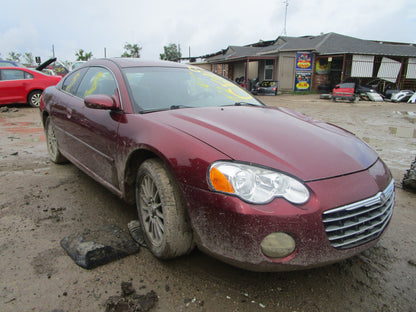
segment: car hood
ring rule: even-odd
[[[46,68],[51,64],[57,60],[57,58],[51,58],[41,64],[37,67],[36,66],[36,70],[41,71]]]
[[[310,181],[343,175],[367,169],[378,159],[378,155],[363,142],[354,135],[336,126],[321,122],[291,110],[266,107],[238,106],[226,106],[228,107],[194,108],[166,111],[153,114],[159,121],[188,134],[202,141],[235,160],[258,164],[289,173],[305,181]]]

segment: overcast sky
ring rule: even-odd
[[[141,55],[142,59],[158,59],[165,45],[172,43],[180,44],[182,55],[189,56],[189,47],[193,57],[216,52],[231,45],[243,45],[263,40],[272,40],[283,34],[284,28],[285,7],[284,0],[212,0],[208,1],[192,0],[97,0],[73,0],[69,1],[51,0],[13,0],[1,5],[2,17],[0,21],[0,57],[7,58],[10,51],[22,53],[31,52],[33,56],[41,56],[43,61],[52,56],[52,46],[54,46],[55,56],[62,61],[76,61],[75,53],[80,49],[92,53],[95,58],[104,57],[104,47],[108,58],[119,56],[124,52],[124,43],[138,44],[142,48]],[[288,0],[286,31],[288,36],[318,35],[322,33],[334,32],[363,39],[416,43],[416,0],[351,0],[347,1],[335,0]]]

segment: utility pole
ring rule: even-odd
[[[289,3],[289,0],[285,0],[284,2],[285,8],[285,15],[284,24],[283,35],[286,36],[287,36],[286,26],[287,20],[287,11]]]
[[[52,48],[53,58],[55,58],[55,54],[54,45],[52,45]]]

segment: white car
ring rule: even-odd
[[[395,93],[391,96],[391,100],[394,102],[406,102],[414,95],[414,91],[408,90],[402,90],[401,92]]]

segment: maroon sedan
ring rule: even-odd
[[[290,110],[268,107],[231,82],[197,67],[167,62],[145,62],[135,59],[102,59],[86,63],[67,75],[57,86],[46,89],[41,104],[41,115],[47,138],[47,146],[52,161],[59,163],[68,160],[129,203],[136,203],[138,214],[148,248],[157,258],[168,259],[189,253],[195,245],[205,252],[235,266],[258,271],[276,271],[300,269],[324,265],[350,257],[374,245],[390,221],[394,204],[394,183],[390,171],[374,151],[352,134],[335,126],[320,122]]]
[[[62,78],[58,76],[49,76],[37,71],[26,68],[14,67],[0,67],[0,105],[4,104],[27,103],[34,107],[39,107],[41,95],[44,89],[50,86],[56,85]]]

